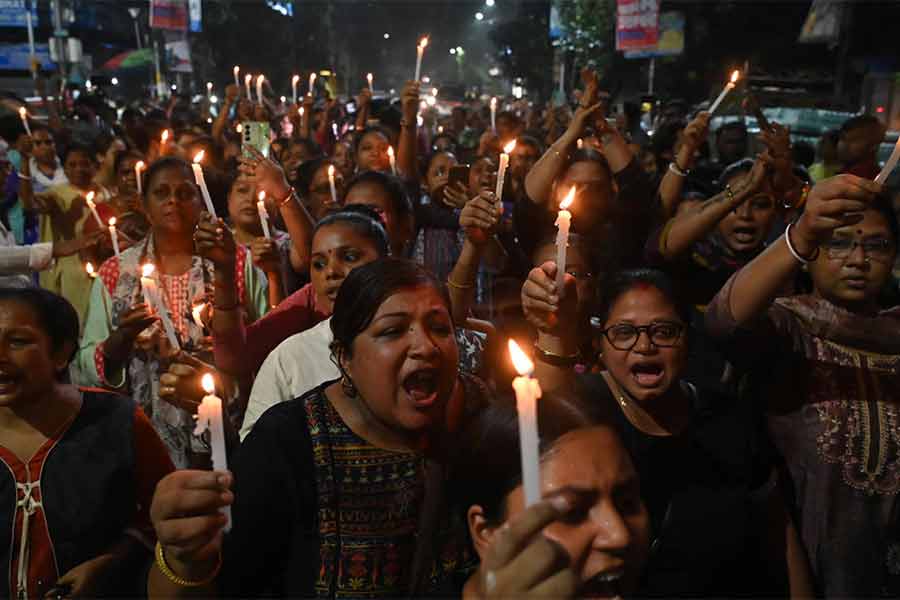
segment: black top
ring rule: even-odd
[[[680,435],[665,437],[647,435],[633,426],[623,414],[602,376],[589,375],[582,378],[583,397],[593,402],[610,403],[613,424],[618,430],[639,474],[643,499],[650,514],[653,544],[639,596],[673,597],[678,596],[718,596],[765,595],[782,593],[783,580],[769,573],[776,558],[764,555],[766,515],[762,512],[771,466],[754,417],[741,413],[739,407],[727,399],[708,392],[692,393],[694,399],[690,424]]]

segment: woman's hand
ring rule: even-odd
[[[23,161],[28,161],[33,155],[34,141],[32,135],[28,135],[21,137],[16,147],[22,156]]]
[[[551,523],[564,517],[571,507],[570,503],[563,495],[533,505],[501,527],[494,533],[481,564],[477,577],[478,597],[484,600],[514,598],[547,598],[562,599],[575,598],[580,586],[579,578],[572,567],[570,558],[564,548],[542,534],[542,530]]]
[[[112,574],[109,569],[117,568],[118,562],[114,554],[104,554],[77,565],[57,580],[54,587],[60,589],[67,589],[66,598],[96,598],[101,586],[108,576]],[[45,598],[51,599],[56,597],[51,591]]]
[[[444,203],[452,207],[462,209],[468,201],[468,189],[466,185],[458,181],[453,185],[446,185],[444,189]]]
[[[118,326],[115,332],[124,337],[128,341],[133,343],[141,333],[160,318],[153,313],[149,305],[145,303],[139,303],[134,305],[126,311],[120,316]]]
[[[699,113],[687,126],[682,133],[681,143],[676,160],[676,166],[682,170],[690,169],[693,165],[696,159],[697,152],[707,138],[711,115],[704,111]]]
[[[820,243],[830,238],[835,229],[860,222],[863,218],[863,212],[882,190],[882,186],[870,180],[847,174],[842,174],[821,181],[812,188],[808,196],[805,208],[800,218],[791,230],[791,241],[798,252],[803,256],[812,256]]]
[[[415,125],[419,109],[420,100],[419,89],[419,82],[410,80],[406,82],[401,93],[401,107],[403,118],[411,125]]]
[[[54,240],[52,247],[52,254],[54,258],[71,256],[83,250],[97,246],[101,240],[108,232],[99,230],[71,240],[64,239]]]
[[[274,241],[263,237],[252,239],[250,247],[253,263],[265,273],[280,273],[281,261],[277,246]]]
[[[220,509],[233,503],[234,495],[230,490],[232,479],[231,473],[190,470],[178,470],[168,475],[159,482],[154,493],[150,514],[158,539],[170,568],[181,577],[197,580],[208,577],[215,567],[220,555],[222,543],[222,531],[227,519]]]
[[[555,280],[557,269],[556,262],[548,261],[531,270],[521,292],[521,302],[526,319],[540,331],[547,333],[556,333],[560,328],[574,329],[577,325],[576,307],[577,303],[577,294],[574,277],[568,274],[564,276],[565,295],[561,301]]]
[[[255,183],[258,191],[263,191],[275,201],[279,201],[287,197],[290,192],[291,187],[282,168],[273,161],[265,157],[255,148],[248,148],[250,156],[241,157],[239,165],[239,171],[248,181]]]
[[[225,105],[228,107],[232,106],[239,99],[240,95],[240,87],[235,84],[228,84],[225,89]]]
[[[502,205],[498,205],[493,192],[483,190],[479,195],[467,202],[461,211],[459,221],[460,227],[464,229],[468,238],[477,246],[481,246],[487,243],[494,234],[498,225]]]
[[[236,245],[231,231],[221,219],[215,219],[207,213],[203,212],[194,234],[194,242],[199,254],[213,262],[217,270],[232,273],[235,267]]]
[[[180,351],[170,364],[167,371],[160,376],[159,397],[170,404],[192,414],[196,414],[197,408],[206,394],[201,385],[201,378],[206,373],[215,373],[215,367],[196,358],[185,352]]]
[[[583,137],[588,126],[593,126],[597,117],[600,113],[603,103],[599,102],[587,107],[581,106],[577,109],[569,125],[567,132],[569,136],[574,138]]]

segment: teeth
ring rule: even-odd
[[[594,577],[595,580],[606,583],[612,582],[622,578],[625,572],[622,571],[613,571],[615,572],[603,573],[599,574]]]

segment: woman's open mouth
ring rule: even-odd
[[[584,599],[613,599],[622,597],[621,585],[625,573],[623,569],[612,571],[604,571],[596,574],[582,584],[578,597]]]
[[[417,408],[427,408],[432,406],[436,401],[439,382],[439,370],[432,368],[424,368],[415,371],[405,377],[402,384],[409,397]]]
[[[648,388],[654,388],[659,386],[662,382],[666,371],[660,363],[649,362],[633,364],[630,369],[633,380],[641,387]]]

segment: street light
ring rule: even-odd
[[[488,7],[493,7],[495,4],[495,0],[486,0],[484,4]]]
[[[119,83],[119,81],[117,77],[112,77],[111,79],[111,83],[113,86],[117,86]]]
[[[386,40],[390,39],[390,34],[388,33],[384,33],[383,38]]]
[[[475,17],[476,20],[478,21],[482,21],[484,18],[484,14],[481,12],[476,12]]]
[[[456,49],[454,48],[450,48],[449,52],[451,55],[455,55],[456,53]]]

